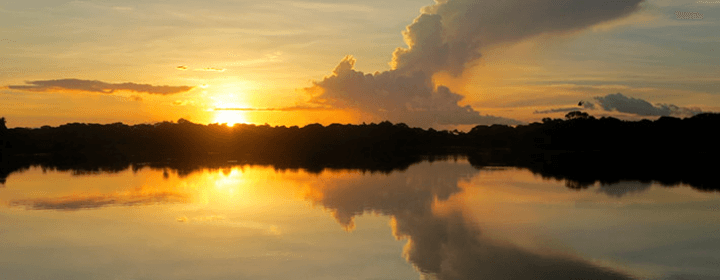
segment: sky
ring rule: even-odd
[[[379,122],[386,120],[422,127],[467,129],[480,124],[519,124],[539,121],[544,118],[562,118],[568,111],[583,110],[597,117],[610,116],[628,120],[665,116],[688,117],[701,112],[720,112],[720,1],[661,0],[531,1],[466,0],[272,1],[211,0],[202,2],[181,0],[109,1],[0,1],[0,115],[6,118],[8,127],[55,126],[71,122],[136,124],[185,119],[198,123],[244,123],[284,125]]]

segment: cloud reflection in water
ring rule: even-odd
[[[141,189],[137,189],[129,192],[85,196],[81,195],[74,195],[55,198],[41,198],[35,199],[13,200],[8,204],[11,206],[23,206],[31,210],[64,210],[68,211],[98,208],[112,206],[132,206],[147,205],[163,203],[178,203],[187,202],[188,197],[184,194],[168,191],[144,191]]]
[[[484,237],[478,227],[468,221],[459,208],[448,211],[433,211],[438,202],[442,203],[463,190],[458,183],[468,180],[479,171],[468,166],[441,163],[437,164],[419,164],[407,172],[390,174],[386,176],[367,176],[347,182],[336,181],[320,186],[309,199],[329,210],[340,225],[347,230],[355,228],[354,217],[367,213],[372,213],[391,216],[394,236],[398,239],[408,239],[402,255],[419,271],[431,279],[633,279],[625,274],[596,266],[575,256],[547,254],[529,251],[515,245]]]

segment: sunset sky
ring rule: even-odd
[[[8,127],[36,127],[76,122],[137,124],[184,119],[199,123],[245,123],[287,125],[377,122],[387,120],[422,127],[466,129],[477,124],[514,124],[538,121],[546,117],[560,118],[569,111],[581,109],[595,116],[612,116],[624,119],[656,118],[663,115],[684,117],[703,112],[720,112],[720,1],[670,0],[523,1],[519,0],[443,0],[325,1],[162,0],[74,1],[27,0],[23,1],[0,1],[0,116],[6,117]]]

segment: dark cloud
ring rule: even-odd
[[[460,211],[438,213],[433,210],[433,204],[438,201],[442,202],[461,192],[459,182],[467,180],[480,171],[443,162],[431,165],[417,165],[403,173],[394,173],[387,176],[369,176],[322,186],[313,185],[316,193],[309,195],[309,199],[329,210],[340,225],[347,229],[354,229],[354,217],[366,213],[372,213],[391,216],[393,221],[393,233],[396,239],[407,239],[403,255],[417,270],[434,279],[632,279],[624,274],[596,266],[575,256],[532,252],[512,244],[482,236],[477,224],[469,221]]]
[[[588,101],[582,101],[578,103],[578,107],[568,107],[556,108],[545,110],[536,110],[533,114],[543,114],[565,112],[575,111],[581,109],[595,109],[597,104],[602,110],[610,112],[614,111],[642,116],[667,116],[690,117],[704,112],[698,108],[681,107],[671,104],[653,104],[645,100],[626,96],[620,93],[603,96],[594,97],[595,103]]]
[[[590,109],[595,109],[595,105],[594,104],[590,102],[580,101],[578,104],[578,106],[582,106],[583,108]]]
[[[187,70],[188,68],[187,66],[181,65],[179,66],[177,66],[176,69],[179,70]]]
[[[536,35],[574,31],[627,15],[635,11],[642,0],[610,1],[601,0],[593,1],[580,0],[568,1],[542,0],[536,1],[502,1],[444,0],[424,8],[421,14],[403,33],[407,47],[395,49],[390,71],[367,74],[354,70],[355,60],[349,56],[343,59],[330,76],[305,89],[312,96],[311,103],[325,104],[340,108],[353,108],[377,117],[416,125],[441,124],[516,124],[520,121],[492,116],[484,116],[469,106],[461,106],[457,103],[464,97],[432,82],[432,76],[439,72],[447,72],[456,75],[462,74],[467,65],[477,61],[481,56],[479,51],[482,47],[519,41]]]
[[[628,97],[620,93],[610,94],[603,97],[595,97],[594,99],[603,110],[608,111],[614,111],[644,116],[682,116],[687,117],[702,113],[702,110],[695,108],[687,108],[669,104],[656,104],[654,105],[647,101],[640,99]]]
[[[32,210],[66,210],[70,211],[74,210],[93,209],[110,206],[130,206],[145,205],[161,203],[167,203],[184,202],[188,199],[185,195],[172,192],[147,192],[138,191],[125,194],[114,194],[90,196],[70,196],[58,198],[50,198],[23,200],[15,200],[10,202],[10,206],[22,206]]]
[[[50,92],[62,90],[78,91],[111,94],[117,91],[128,91],[140,93],[158,94],[165,95],[187,92],[193,88],[188,86],[155,86],[147,84],[125,83],[119,83],[115,84],[92,80],[68,79],[60,79],[56,80],[27,81],[25,85],[12,85],[8,86],[9,89],[16,90],[39,92]]]

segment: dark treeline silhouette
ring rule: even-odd
[[[716,133],[720,123],[720,114],[706,113],[683,119],[663,116],[657,120],[625,121],[606,117],[597,119],[585,113],[576,111],[568,113],[565,120],[545,118],[543,122],[515,127],[499,126],[477,126],[467,134],[470,143],[483,148],[470,153],[470,161],[474,166],[505,165],[524,167],[545,177],[565,180],[570,188],[585,188],[597,182],[609,184],[625,180],[654,181],[670,186],[685,183],[701,190],[720,190],[720,179],[714,174],[720,154],[720,134]]]
[[[475,127],[468,132],[413,128],[406,125],[387,122],[376,124],[323,126],[318,124],[296,127],[240,124],[230,127],[220,124],[201,125],[184,120],[152,124],[128,125],[117,123],[107,125],[74,123],[53,127],[6,129],[4,117],[0,123],[1,158],[0,181],[15,170],[36,164],[58,169],[85,172],[123,170],[134,164],[149,162],[153,165],[171,167],[189,172],[200,167],[221,166],[227,164],[252,164],[271,165],[279,169],[305,169],[315,173],[327,168],[357,169],[388,172],[404,168],[429,156],[466,155],[474,166],[502,165],[525,167],[544,176],[568,180],[570,187],[579,188],[588,186],[597,181],[610,183],[622,180],[655,180],[670,185],[686,183],[700,189],[719,189],[718,180],[711,176],[720,152],[720,136],[716,132],[720,119],[720,114],[701,114],[685,119],[663,117],[655,121],[646,120],[635,122],[606,117],[598,119],[578,111],[568,113],[565,119],[543,119],[542,123],[515,126],[497,125]]]
[[[5,138],[7,157],[16,160],[51,162],[59,166],[71,166],[99,162],[116,162],[120,163],[164,160],[169,159],[196,159],[208,157],[215,159],[234,160],[243,162],[268,163],[290,166],[297,165],[341,168],[374,165],[381,169],[383,165],[394,166],[399,163],[416,162],[421,155],[436,153],[444,154],[454,136],[443,132],[410,128],[403,124],[394,125],[388,122],[366,125],[342,125],[334,124],[326,127],[316,124],[303,127],[276,127],[241,124],[230,127],[218,124],[200,125],[181,119],[177,123],[169,122],[128,126],[120,123],[103,125],[75,123],[52,127],[46,126],[37,129],[17,128],[7,130]]]

